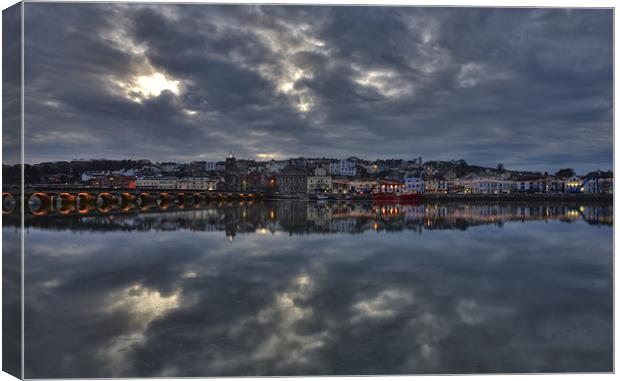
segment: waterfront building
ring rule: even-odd
[[[280,194],[305,194],[307,191],[307,176],[304,168],[289,165],[283,169],[277,174],[276,179]]]
[[[216,190],[219,180],[215,178],[204,176],[186,176],[178,178],[169,176],[170,177],[148,177],[138,178],[136,181],[136,188],[141,189],[157,189],[180,190],[203,190],[207,191]]]
[[[552,176],[547,176],[544,180],[544,187],[543,191],[546,193],[564,193],[565,191],[565,181],[556,177]]]
[[[405,186],[405,191],[413,193],[425,193],[425,182],[421,173],[409,175],[404,178]]]
[[[264,177],[266,177],[266,191],[270,193],[272,193],[276,192],[278,188],[277,185],[277,177],[272,174]]]
[[[332,180],[333,186],[333,192],[345,194],[350,193],[370,193],[379,188],[379,181],[375,179],[354,179],[340,178],[336,178]]]
[[[126,176],[120,175],[107,175],[103,176],[96,176],[90,179],[90,185],[95,188],[102,188],[109,189],[113,188],[118,189],[131,189],[136,188],[136,181],[135,177]]]
[[[183,177],[177,179],[175,189],[184,190],[203,190],[212,191],[217,189],[218,179],[213,178],[204,176],[193,176],[191,177]]]
[[[139,189],[176,189],[177,183],[176,185],[177,177],[143,177],[136,180],[136,187]]]
[[[107,172],[100,172],[96,173],[92,172],[85,172],[81,174],[81,180],[83,183],[87,183],[91,181],[94,177],[99,176],[103,176],[107,174]]]
[[[258,193],[264,191],[267,187],[267,176],[260,171],[254,170],[247,175],[247,180],[248,184],[247,186],[247,190]]]
[[[520,193],[538,193],[546,191],[546,183],[545,179],[539,177],[531,176],[526,176],[520,178],[515,181],[515,190]]]
[[[351,181],[345,178],[334,178],[332,181],[332,187],[333,193],[340,193],[344,194],[349,193],[351,187],[350,183]]]
[[[566,180],[565,181],[565,192],[568,193],[580,193],[583,191],[582,188],[583,182],[581,178],[577,176],[573,176]]]
[[[230,191],[239,191],[240,177],[239,173],[225,171],[227,172],[223,172],[222,177],[223,180],[218,183],[217,190]]]
[[[331,176],[328,176],[324,168],[319,167],[314,170],[314,175],[307,177],[307,194],[320,193],[324,193],[331,192],[333,184]]]
[[[482,179],[475,182],[474,191],[475,193],[490,194],[505,194],[510,193],[514,191],[515,185],[514,181],[509,180],[495,179]],[[537,188],[540,189],[540,187]]]
[[[439,175],[432,175],[425,179],[424,186],[426,193],[448,193],[448,182],[443,176]]]
[[[405,185],[404,181],[387,179],[383,179],[379,181],[378,191],[383,192],[393,193],[399,191],[401,191],[405,189]]]
[[[350,191],[368,193],[370,193],[375,190],[379,187],[379,182],[375,179],[356,179],[349,182],[350,187]]]
[[[593,177],[589,178],[586,178],[582,184],[582,188],[584,193],[593,194],[609,194],[613,193],[613,178],[608,178]]]
[[[266,185],[266,179],[264,174],[257,170],[253,170],[248,173],[239,173],[237,182],[238,186],[235,190],[244,191],[261,192],[265,189]]]
[[[470,177],[472,178],[461,179],[457,179],[453,181],[456,186],[457,193],[462,193],[469,194],[467,193],[482,194],[502,194],[511,193],[515,190],[516,186],[514,181],[510,180],[494,178],[488,178]],[[524,182],[525,186],[529,187],[529,182]]]

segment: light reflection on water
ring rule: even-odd
[[[417,205],[321,204],[301,202],[208,205],[207,209],[157,213],[34,218],[27,221],[26,254],[26,377],[86,377],[446,373],[612,371],[612,257],[613,211],[610,206],[532,205],[519,204],[487,205],[481,204]],[[13,228],[5,222],[5,235]]]

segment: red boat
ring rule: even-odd
[[[376,202],[381,202],[408,203],[421,202],[421,194],[411,193],[397,193],[383,192],[381,193],[376,193],[372,194],[372,200]]]

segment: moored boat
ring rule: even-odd
[[[375,202],[396,202],[400,203],[407,202],[409,203],[414,202],[421,202],[421,194],[415,193],[400,193],[382,192],[380,193],[372,193],[372,200]]]

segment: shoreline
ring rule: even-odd
[[[600,203],[613,204],[613,194],[422,194],[420,202],[431,202],[552,202],[573,203],[577,202]],[[261,198],[267,201],[277,201],[292,200],[318,202],[323,200],[312,199],[306,196],[283,195],[275,196],[268,196],[266,195]],[[353,197],[348,199],[329,199],[324,201],[331,202],[348,202],[353,201],[372,202],[372,199],[368,197]]]
[[[469,202],[473,201],[490,202],[525,202],[529,201],[544,202],[585,202],[608,203],[613,203],[613,194],[502,194],[470,194],[466,195],[462,194],[424,194],[421,201],[457,201],[461,202],[465,201]]]

